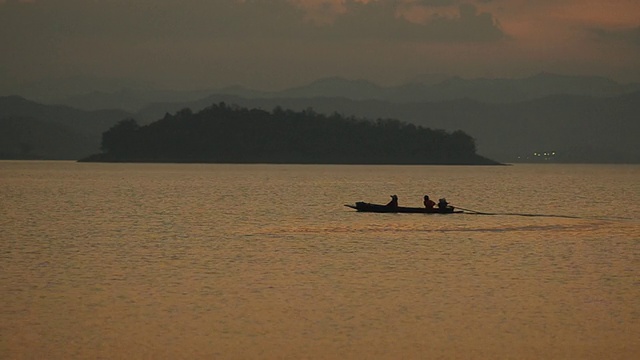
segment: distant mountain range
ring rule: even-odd
[[[97,86],[91,87],[89,80],[71,79],[64,81],[52,81],[25,86],[13,93],[6,95],[18,95],[41,103],[63,105],[85,110],[120,109],[132,112],[136,112],[153,103],[195,101],[211,95],[230,95],[251,99],[308,98],[343,98],[353,100],[376,100],[395,103],[434,102],[461,99],[467,99],[490,103],[505,103],[525,101],[553,95],[580,95],[598,97],[610,97],[640,91],[640,83],[621,84],[603,77],[570,76],[547,73],[542,73],[527,78],[511,79],[464,79],[457,77],[436,77],[438,81],[432,81],[430,77],[419,77],[415,80],[398,86],[383,87],[365,80],[351,80],[335,77],[321,79],[307,85],[269,92],[250,89],[239,86],[189,91],[157,90],[145,84],[138,85],[125,81],[96,79]]]
[[[532,162],[545,161],[591,163],[640,163],[640,144],[637,140],[640,136],[640,91],[613,97],[598,97],[575,95],[553,95],[532,100],[504,104],[486,103],[468,99],[462,99],[434,102],[395,103],[377,100],[351,100],[343,98],[272,98],[252,99],[223,95],[214,95],[194,102],[154,104],[140,111],[136,116],[143,124],[162,117],[166,113],[174,113],[186,107],[196,111],[214,103],[224,102],[241,106],[271,110],[277,106],[298,111],[310,108],[318,112],[328,114],[335,112],[345,115],[371,119],[386,118],[397,119],[436,129],[443,129],[449,131],[462,130],[477,139],[478,153],[500,162]],[[533,154],[543,154],[556,153],[545,158]]]
[[[147,125],[141,126],[133,120],[125,120],[108,130],[103,137],[103,152],[80,160],[94,162],[163,162],[186,163],[267,163],[290,164],[401,164],[410,165],[498,165],[500,164],[477,154],[474,139],[462,131],[449,132],[434,130],[395,120],[375,121],[359,121],[337,114],[327,115],[307,110],[295,111],[279,108],[269,111],[239,107],[221,103],[212,105],[196,113],[185,109]]]
[[[610,97],[640,90],[640,84],[621,84],[605,78],[597,77],[587,77],[567,76],[545,73],[522,79],[465,79],[454,77],[435,83],[412,82],[392,87],[382,87],[363,80],[347,80],[340,78],[328,78],[319,80],[306,86],[293,88],[273,93],[260,93],[240,88],[233,88],[223,89],[221,93],[249,98],[295,98],[340,97],[353,100],[377,100],[398,103],[435,102],[467,98],[475,101],[494,103],[504,103],[524,101],[552,95],[581,95],[599,97]]]
[[[87,111],[75,109],[67,106],[55,105],[45,105],[24,99],[18,96],[0,97],[0,159],[77,159],[99,150],[101,134],[122,119],[133,115],[121,110],[109,110]]]
[[[371,119],[392,118],[438,129],[464,131],[477,139],[478,153],[501,162],[536,161],[580,162],[617,162],[640,163],[640,146],[636,140],[640,135],[640,84],[622,84],[603,78],[540,74],[524,79],[485,79],[467,80],[456,78],[430,83],[417,82],[395,87],[383,87],[364,81],[354,81],[337,78],[322,79],[307,86],[275,92],[259,92],[238,87],[209,91],[180,92],[176,91],[128,90],[94,92],[66,98],[55,105],[45,105],[16,96],[0,97],[0,158],[32,158],[77,159],[96,152],[100,145],[101,133],[123,118],[133,118],[144,125],[185,108],[198,111],[214,103],[224,102],[245,107],[271,110],[278,106],[296,111],[312,108],[319,113],[334,113]]]

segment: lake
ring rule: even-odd
[[[0,162],[0,352],[1,359],[434,359],[632,359],[640,353],[640,165],[613,165],[411,166],[156,164],[98,164],[67,162],[5,161]],[[401,206],[421,206],[424,193],[436,200],[444,196],[452,205],[486,214],[387,214],[359,213],[342,205],[359,201],[386,203],[396,193]]]

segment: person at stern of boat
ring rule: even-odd
[[[428,195],[426,195],[425,194],[423,203],[425,207],[425,208],[429,209],[433,209],[436,204],[433,200],[430,199]]]
[[[387,207],[396,208],[398,207],[398,199],[397,195],[391,195],[391,201],[387,204],[386,205]]]

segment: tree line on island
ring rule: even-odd
[[[370,120],[343,116],[337,113],[326,115],[317,113],[311,108],[301,111],[285,110],[278,106],[272,111],[231,106],[221,101],[194,114],[188,107],[172,115],[167,113],[163,118],[147,125],[141,126],[133,119],[122,120],[102,134],[101,153],[90,156],[80,161],[110,162],[249,163],[339,164],[498,164],[494,161],[477,154],[475,140],[461,130],[450,132],[430,129],[393,119]]]

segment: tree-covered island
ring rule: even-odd
[[[391,119],[379,119],[375,121],[345,117],[339,114],[325,115],[317,113],[311,109],[297,112],[278,107],[270,112],[258,109],[250,109],[219,103],[194,114],[190,109],[183,109],[174,115],[166,114],[164,118],[140,127],[134,119],[123,120],[102,134],[101,153],[92,155],[79,161],[94,162],[163,162],[186,163],[278,163],[301,164],[438,164],[461,165],[494,165],[499,163],[476,154],[475,139],[460,130],[449,133],[443,130],[434,130]]]

